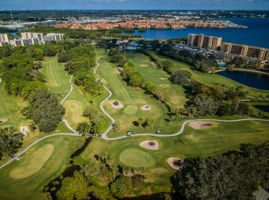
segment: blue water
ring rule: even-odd
[[[251,87],[263,90],[269,90],[269,75],[262,74],[258,73],[247,72],[239,71],[234,71],[230,72],[226,71],[220,71],[222,72],[218,72],[218,74],[231,79],[238,82],[248,86]]]
[[[262,110],[266,112],[269,112],[269,105],[257,105],[253,106],[255,107]]]
[[[226,28],[222,29],[204,28],[188,28],[180,30],[148,30],[142,33],[137,31],[131,34],[137,34],[141,35],[145,38],[150,39],[167,39],[179,37],[186,37],[190,33],[194,33],[198,34],[202,33],[207,35],[218,36],[222,37],[224,41],[229,41],[229,42],[245,44],[262,47],[269,48],[269,18],[227,18],[222,20],[228,20],[238,24],[248,26],[248,28]],[[221,20],[223,19],[218,19]]]

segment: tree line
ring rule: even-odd
[[[171,177],[172,189],[172,195],[173,199],[188,200],[211,200],[220,199],[224,200],[237,199],[254,199],[253,193],[257,191],[259,186],[263,187],[265,189],[269,189],[269,157],[268,153],[269,149],[269,141],[259,145],[249,144],[242,144],[238,151],[230,151],[219,155],[202,158],[188,158],[184,160],[184,164],[181,170]]]

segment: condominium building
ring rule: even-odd
[[[222,38],[221,37],[207,36],[203,34],[190,34],[189,33],[187,42],[188,46],[199,48],[202,48],[210,50],[218,50],[224,53],[229,54],[233,54],[237,55],[250,57],[259,59],[260,60],[269,60],[269,49],[268,49],[257,47],[250,46],[241,44],[237,44],[226,42],[222,42]]]
[[[17,46],[25,46],[38,44],[42,44],[43,42],[38,39],[40,38],[22,38],[20,39],[15,39],[10,41],[10,45]]]
[[[51,33],[47,34],[44,38],[44,40],[49,42],[50,41],[60,41],[64,39],[64,34],[56,33]]]
[[[22,32],[21,34],[21,38],[26,39],[38,38],[40,41],[43,41],[44,39],[43,33],[39,33],[29,32]]]
[[[216,50],[220,48],[222,42],[222,38],[221,37],[207,36],[203,34],[190,34],[189,33],[187,42],[188,46],[191,46],[199,48],[204,48],[210,50]]]
[[[221,46],[220,51],[221,51],[228,54],[235,54],[237,55],[250,57],[259,59],[260,60],[268,60],[269,58],[269,49],[262,48],[258,47],[250,46],[246,45],[223,42]]]
[[[9,42],[8,35],[6,34],[0,34],[0,42]]]

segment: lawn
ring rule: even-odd
[[[45,75],[46,79],[46,83],[50,91],[54,93],[58,94],[59,100],[60,100],[69,92],[70,88],[69,79],[70,81],[70,76],[64,69],[64,64],[60,63],[58,63],[56,55],[55,57],[46,58],[44,64],[44,66],[41,72]],[[79,123],[87,120],[88,119],[82,116],[85,109],[87,107],[91,106],[87,97],[87,94],[83,93],[81,89],[75,85],[73,83],[73,87],[74,87],[73,91],[66,101],[65,101],[63,105],[65,109],[65,119],[67,119],[72,127],[76,128]]]
[[[74,147],[76,142],[83,139],[82,137],[62,136],[56,136],[42,141],[34,146],[25,154],[18,160],[13,162],[9,165],[0,170],[0,178],[1,182],[0,187],[0,199],[7,200],[31,200],[29,199],[38,200],[49,199],[46,193],[42,192],[44,186],[48,184],[52,180],[61,174],[65,168],[68,164],[69,159]]]
[[[117,66],[109,62],[109,58],[107,56],[103,51],[99,50],[98,53],[99,57],[103,57],[99,60],[100,66],[98,70],[98,76],[103,79],[105,85],[112,91],[113,95],[109,100],[105,102],[104,107],[109,114],[118,122],[120,129],[119,133],[112,132],[109,136],[115,136],[125,134],[127,130],[132,130],[136,132],[154,132],[158,130],[165,130],[169,132],[173,132],[177,127],[177,122],[172,122],[168,123],[165,119],[168,111],[165,105],[160,102],[144,92],[143,90],[137,87],[130,87],[123,81],[121,76],[117,72]],[[139,118],[150,119],[154,120],[153,126],[148,129],[134,125],[134,122],[138,120]],[[115,108],[111,105],[115,100],[121,103],[123,107],[119,109],[120,108]],[[146,106],[150,106],[151,110],[143,110],[142,107],[148,105]]]
[[[18,97],[8,95],[4,87],[3,83],[0,83],[0,109],[0,120],[5,122],[1,123],[0,124],[0,128],[6,127],[9,126],[13,126],[19,128],[19,126],[28,125],[30,122],[30,120],[26,120],[24,116],[21,114],[21,110],[25,107],[27,106],[27,102],[23,101],[23,99]]]
[[[244,89],[243,90],[247,92],[249,96],[259,97],[260,96],[265,96],[269,94],[269,91],[265,91],[249,87],[245,85],[239,83],[230,79],[217,74],[211,74],[200,72],[196,70],[192,70],[190,66],[185,63],[180,62],[173,59],[168,58],[163,56],[158,56],[161,58],[167,59],[171,60],[174,64],[173,71],[182,70],[186,70],[192,73],[192,78],[205,84],[207,84],[211,86],[218,86],[228,88],[240,86]]]
[[[149,57],[142,54],[128,54],[128,58],[131,60],[134,65],[136,71],[140,72],[145,80],[152,82],[155,86],[159,95],[163,96],[164,100],[166,100],[171,107],[176,108],[183,108],[186,101],[187,100],[184,93],[184,88],[183,90],[182,86],[171,84],[171,83],[168,79],[170,76],[165,71],[158,69],[154,63],[150,61]]]
[[[187,125],[183,134],[176,137],[170,137],[164,138],[143,136],[139,137],[129,137],[121,140],[113,141],[105,141],[100,139],[96,139],[91,142],[87,148],[81,155],[82,160],[93,165],[98,163],[94,157],[95,154],[102,154],[110,155],[110,157],[114,162],[113,166],[121,165],[130,166],[137,170],[140,174],[142,172],[146,177],[145,181],[152,184],[151,188],[154,192],[169,191],[169,187],[170,183],[169,178],[175,171],[168,166],[167,161],[168,157],[177,157],[182,158],[214,155],[228,151],[238,149],[239,145],[243,143],[248,143],[259,144],[269,139],[269,122],[253,121],[246,121],[244,122],[227,123],[221,122],[214,122],[214,126],[204,129],[196,130]],[[160,149],[155,151],[149,150],[139,146],[139,143],[146,140],[156,140],[160,145]],[[149,160],[146,159],[148,155]],[[140,168],[144,167],[142,171]]]

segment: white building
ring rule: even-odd
[[[44,38],[44,39],[46,42],[55,41],[60,41],[64,39],[64,34],[56,33],[48,33]]]
[[[9,42],[8,35],[6,34],[0,34],[0,42]]]
[[[21,38],[26,39],[39,38],[40,41],[43,41],[44,39],[43,33],[39,33],[29,32],[22,32],[21,34]]]
[[[26,46],[30,45],[41,44],[45,42],[39,40],[39,38],[34,38],[30,39],[26,38],[22,38],[20,39],[11,40],[10,42],[10,45],[17,46]]]

